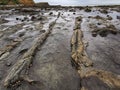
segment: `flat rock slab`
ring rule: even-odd
[[[63,33],[66,32],[64,29],[59,29],[56,27],[61,26],[59,27],[64,28],[59,24],[60,22],[64,24],[66,23],[63,19],[61,22],[61,18],[59,19],[58,19],[57,23],[53,29],[53,31],[51,35],[49,36],[47,40],[37,53],[33,64],[33,68],[31,68],[30,76],[31,76],[36,79],[40,81],[42,81],[42,83],[44,86],[44,88],[46,87],[49,90],[79,90],[80,86],[80,78],[78,74],[74,68],[73,68],[71,64],[70,49],[70,35],[67,36],[67,33]],[[40,89],[42,90],[46,90],[46,89]],[[72,26],[71,29],[69,30],[72,30]],[[65,26],[67,27],[66,24]],[[31,88],[30,90],[32,90]]]

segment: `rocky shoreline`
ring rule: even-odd
[[[93,6],[87,7],[64,7],[54,6],[52,7],[43,8],[37,7],[14,7],[9,8],[5,7],[0,9],[0,90],[119,90],[120,88],[120,44],[120,6],[101,6],[91,7]]]

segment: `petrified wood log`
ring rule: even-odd
[[[34,55],[35,55],[35,52],[38,46],[42,45],[42,44],[51,32],[51,31],[55,24],[56,20],[52,22],[49,26],[49,30],[44,33],[41,35],[36,39],[35,40],[31,48],[24,54],[20,60],[18,60],[18,61],[12,68],[5,79],[4,84],[5,87],[11,87],[13,84],[13,86],[22,80],[26,81],[30,83],[34,81],[32,80],[31,80],[28,78],[27,79],[23,77],[26,77],[24,76],[28,77],[26,75],[27,73],[28,75],[28,70],[32,64],[32,60]]]
[[[105,83],[110,87],[115,88],[115,87],[120,88],[120,75],[117,75],[107,71],[94,69],[92,70],[91,70],[87,72],[86,71],[85,77],[96,76],[97,77]]]
[[[85,51],[85,46],[82,39],[83,38],[83,34],[81,30],[80,29],[81,20],[80,17],[77,17],[75,22],[75,26],[73,34],[71,40],[71,56],[72,58],[78,66],[77,69],[81,79],[89,77],[96,77],[102,81],[102,82],[106,83],[109,87],[114,88],[120,89],[120,75],[117,75],[107,71],[95,69],[92,66],[93,63],[92,62],[87,55]],[[83,86],[81,86],[81,90],[87,90],[89,89]]]
[[[83,64],[88,67],[89,66],[93,65],[92,64],[91,60],[87,57],[87,55],[84,50],[85,50],[84,44],[82,40],[83,34],[79,27],[80,27],[80,22],[81,22],[80,18],[77,17],[75,23],[75,29],[72,36],[71,41],[71,47],[72,55],[71,56],[74,61],[80,66],[82,64]]]

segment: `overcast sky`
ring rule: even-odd
[[[49,2],[49,4],[56,5],[105,5],[108,4],[106,5],[111,4],[117,4],[118,5],[119,4],[120,6],[120,0],[33,0],[36,2]]]

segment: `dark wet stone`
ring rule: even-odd
[[[109,15],[106,16],[109,17]]]
[[[86,8],[85,11],[87,12],[91,12],[91,9],[90,8]]]
[[[120,20],[120,16],[116,16],[118,17],[116,18]]]
[[[104,18],[98,15],[94,18],[98,19],[102,19]]]
[[[19,36],[20,37],[24,36],[24,33],[20,33]]]
[[[27,20],[29,18],[25,17],[24,16],[24,20]]]
[[[68,30],[68,28],[64,28],[63,30]]]
[[[19,20],[19,18],[16,18],[16,20]]]
[[[12,62],[7,62],[5,65],[8,67],[12,65]]]
[[[117,33],[117,31],[110,31],[112,35],[113,34],[116,35]]]
[[[77,13],[72,13],[75,15]]]
[[[100,12],[104,14],[108,14],[108,11],[104,9],[105,10],[100,10]]]
[[[57,29],[61,29],[61,27],[56,27]]]
[[[38,20],[43,20],[43,18],[41,17],[39,17]]]
[[[99,35],[102,37],[106,37],[107,35],[107,31],[103,31],[105,32],[99,32]]]
[[[112,17],[109,15],[107,15],[107,19],[110,20],[112,20]]]
[[[105,37],[109,34],[111,34],[116,35],[118,32],[115,26],[114,25],[110,25],[108,26],[103,28],[99,28],[95,27],[97,28],[93,31],[92,32],[92,36],[95,37],[97,37],[95,36],[99,34],[101,37]],[[101,25],[101,23],[98,23],[98,25]]]
[[[97,25],[101,25],[101,23],[97,23]]]
[[[19,52],[21,54],[25,53],[28,49],[28,48],[24,49]]]
[[[97,33],[93,32],[92,35],[94,37],[98,36],[97,35]]]
[[[82,17],[77,17],[77,19],[76,17],[77,21],[82,21]]]
[[[8,21],[4,19],[0,19],[0,24],[5,23],[9,22]]]
[[[39,31],[42,33],[43,33],[47,32],[44,30]]]
[[[24,20],[21,20],[21,22],[24,22]]]
[[[69,12],[76,12],[76,10],[74,9],[70,9]]]
[[[44,13],[40,13],[43,15],[44,15]]]
[[[88,18],[91,18],[91,16],[88,16]]]
[[[59,11],[58,14],[57,18],[59,18],[61,14]]]
[[[53,12],[50,12],[49,15],[53,15]]]
[[[32,16],[31,19],[33,21],[37,18],[34,16]]]

